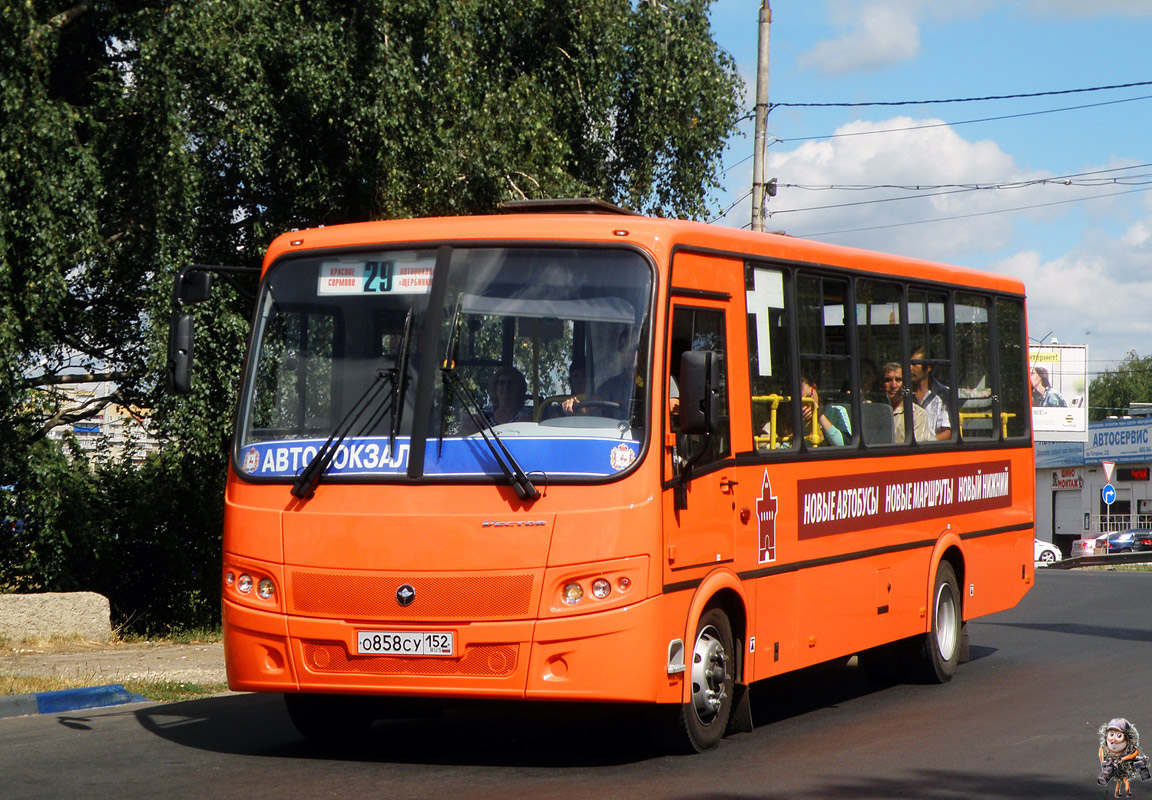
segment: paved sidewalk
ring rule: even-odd
[[[97,686],[135,680],[185,682],[201,684],[221,684],[226,682],[222,643],[203,644],[134,643],[130,644],[50,645],[41,650],[35,647],[0,650],[0,674],[58,678],[81,681],[84,685]]]

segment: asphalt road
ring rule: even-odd
[[[1152,732],[1152,573],[1039,572],[1036,586],[1017,609],[971,623],[972,660],[945,686],[875,686],[852,666],[824,667],[765,682],[754,693],[755,731],[727,739],[716,752],[694,757],[670,757],[654,752],[620,709],[502,709],[451,713],[437,718],[379,723],[371,736],[356,748],[332,753],[309,745],[294,732],[277,697],[232,695],[167,705],[141,704],[72,714],[0,719],[0,798],[210,798],[255,796],[283,798],[534,798],[538,797],[763,799],[792,798],[1092,798],[1104,796],[1097,784],[1097,727],[1119,715]],[[1133,786],[1133,796],[1152,796],[1151,782]]]

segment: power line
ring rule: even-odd
[[[960,103],[1027,98],[1084,93],[1129,88],[1152,85],[1152,80],[1104,86],[1003,95],[994,95],[974,97],[924,100],[886,101],[820,103],[771,103],[769,108],[786,107],[851,107],[925,105]]]
[[[880,189],[894,189],[923,192],[918,194],[780,210],[772,214],[781,214],[834,209],[933,197],[977,191],[1018,189],[1042,185],[1074,186],[1091,187],[1106,185],[1142,186],[1152,184],[1152,173],[1139,174],[1108,178],[1095,178],[1089,177],[1126,170],[1152,167],[1152,163],[1084,172],[1031,180],[981,184],[898,185],[894,184],[872,185],[842,185],[810,186],[799,184],[782,184],[780,188],[792,188],[811,191],[862,191]]]
[[[1147,191],[1152,187],[1147,187],[1117,192],[1095,195],[1085,198],[1080,198],[995,210],[921,220],[917,220],[891,224],[821,232],[796,234],[804,238],[812,238],[850,233],[880,230],[917,225],[958,220],[1060,205]],[[774,215],[785,212],[773,212]]]
[[[778,140],[785,142],[798,142],[851,137],[910,131],[925,130],[943,127],[955,127],[972,124],[999,121],[1085,109],[1149,99],[1152,99],[1152,94],[1132,98],[1037,111],[950,122],[943,122],[904,127],[830,134],[816,136],[796,137]]]

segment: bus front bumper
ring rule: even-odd
[[[385,625],[287,616],[249,608],[224,600],[225,653],[229,684],[233,691],[334,693],[390,696],[559,701],[680,702],[682,675],[667,675],[662,597],[655,597],[621,608],[601,612],[539,620],[413,625]],[[357,632],[366,631],[453,631],[455,652],[453,656],[396,656],[360,655],[356,653]]]

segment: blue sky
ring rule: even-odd
[[[768,178],[777,178],[780,192],[770,202],[767,230],[1011,274],[1023,279],[1028,290],[1030,336],[1089,346],[1089,373],[1107,368],[1131,350],[1152,355],[1152,84],[1131,88],[980,102],[820,108],[777,106],[769,116]],[[1152,0],[793,0],[771,0],[770,102],[783,104],[895,102],[1056,92],[1152,81]],[[748,110],[754,103],[759,0],[716,0],[711,10],[715,39],[735,58],[747,86]],[[752,123],[729,142],[718,208],[736,207],[719,222],[747,227],[752,164]],[[836,190],[821,186],[991,186],[972,191],[889,189]],[[1054,183],[1009,186],[1051,178]]]

